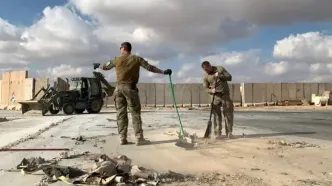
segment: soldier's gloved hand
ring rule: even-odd
[[[164,74],[167,75],[171,75],[172,74],[172,70],[170,69],[168,69],[164,71]]]
[[[94,69],[95,69],[99,68],[100,64],[101,63],[93,63]]]

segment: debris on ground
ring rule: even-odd
[[[75,167],[58,165],[59,161],[51,160],[46,160],[40,157],[26,159],[25,157],[17,167],[23,174],[31,174],[39,170],[43,171],[45,175],[36,185],[39,186],[46,186],[51,183],[59,181],[69,184],[107,185],[119,185],[119,183],[134,185],[158,185],[164,183],[182,182],[193,181],[198,181],[202,183],[221,180],[224,178],[217,179],[215,174],[213,177],[204,175],[201,177],[196,177],[192,175],[184,175],[170,171],[166,173],[160,173],[140,167],[136,165],[132,165],[132,160],[124,155],[111,158],[104,154],[102,154],[91,163],[91,169],[87,170],[82,170]],[[65,152],[59,154],[62,159],[68,159],[72,157]],[[82,154],[87,154],[87,152]]]
[[[299,148],[312,147],[316,148],[320,148],[320,146],[319,145],[311,144],[304,142],[305,141],[299,142],[289,143],[283,140],[277,142],[271,141],[267,142],[270,144],[274,144],[282,146],[289,146]]]
[[[1,117],[0,120],[0,122],[4,122],[9,121],[6,117]]]
[[[82,156],[84,156],[90,153],[88,152],[90,151],[86,151],[82,153],[76,153],[69,155],[69,153],[67,152],[61,152],[59,153],[60,159],[58,160],[65,159],[71,159],[78,158]]]
[[[44,158],[38,157],[34,157],[32,158],[27,158],[29,159],[24,158],[21,162],[22,163],[18,164],[16,168],[22,170],[22,173],[27,173],[27,174],[35,172],[41,170],[42,167],[45,166],[49,165],[53,165],[57,164],[57,161],[55,160],[50,160],[46,161]]]

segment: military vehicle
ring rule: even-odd
[[[49,86],[38,91],[37,93],[31,100],[21,101],[17,102],[22,105],[22,114],[23,114],[31,110],[41,110],[43,117],[46,113],[50,112],[51,115],[56,115],[62,110],[66,115],[70,115],[74,113],[78,114],[82,114],[85,110],[89,113],[99,113],[104,105],[104,99],[107,95],[109,97],[113,95],[115,88],[108,83],[100,72],[94,71],[93,73],[93,77],[76,77],[71,79],[71,83],[66,82],[70,85],[69,90],[63,90],[59,91],[56,87],[51,87]],[[95,62],[94,69],[96,69],[101,65]],[[44,94],[37,100],[38,95],[42,93]]]

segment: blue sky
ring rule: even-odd
[[[66,3],[68,1],[64,0],[0,0],[0,17],[7,20],[11,23],[17,25],[28,26],[30,25],[40,18],[42,12],[45,7],[50,6],[62,5]]]
[[[320,32],[328,35],[331,33],[332,23],[319,21],[309,22],[305,22],[289,21],[293,24],[284,23],[273,26],[273,18],[270,24],[263,24],[259,27],[257,32],[247,38],[239,39],[234,39],[230,42],[221,44],[216,47],[211,47],[211,52],[220,54],[235,51],[244,53],[252,49],[260,49],[261,53],[258,56],[263,63],[272,62],[276,62],[276,64],[270,64],[271,68],[279,69],[278,74],[291,72],[289,67],[293,59],[285,60],[290,64],[277,64],[282,60],[273,57],[272,54],[276,41],[282,40],[293,34],[304,34],[310,32]],[[43,14],[43,10],[47,7],[51,7],[50,14],[49,15],[61,20],[61,16],[69,16],[62,11],[54,9],[54,6],[62,6],[66,4],[68,0],[0,0],[0,17],[3,19],[8,21],[9,23],[18,27],[23,27],[27,28],[39,21]],[[102,19],[111,20],[105,25],[110,27],[113,23],[117,24],[117,22],[111,19],[112,16],[117,16],[116,11],[113,15],[112,8],[114,7],[102,7],[106,4],[102,4],[106,0],[100,0],[91,7],[85,7],[87,0],[80,0],[82,1],[72,0],[77,8],[81,10],[86,11]],[[187,56],[181,59],[173,58],[165,60],[158,64],[162,68],[171,68],[178,72],[182,65],[183,66],[193,62],[197,64],[200,62],[199,54],[196,56]],[[48,67],[47,63],[30,63],[28,66],[33,69],[44,68]],[[230,67],[232,72],[240,74],[246,67],[242,66],[243,67],[234,68]],[[68,69],[75,69],[74,63],[65,68],[70,72]],[[48,61],[57,61],[57,56],[52,56],[56,58],[48,59]],[[67,23],[60,28],[66,29],[68,25]],[[318,37],[322,37],[322,41],[328,43],[322,35]],[[324,64],[321,68],[316,65],[316,69],[324,69]],[[41,31],[46,31],[42,28],[38,28],[42,30],[35,31],[38,33]],[[108,10],[100,13],[99,10],[103,10],[103,8]],[[174,36],[169,42],[176,41]],[[118,55],[117,51],[110,55]],[[60,23],[58,19],[57,22],[53,22],[50,24]],[[215,3],[219,1],[214,0],[210,1]],[[161,4],[158,8],[164,8]],[[169,53],[175,56],[177,55],[171,52]],[[106,59],[99,56],[99,59]],[[247,19],[244,15],[243,20]],[[298,69],[303,70],[302,66]],[[259,21],[259,18],[253,21]],[[304,44],[309,41],[303,41]],[[93,8],[97,6],[97,10]],[[190,23],[186,23],[191,27]],[[157,30],[161,28],[155,27]],[[317,61],[321,61],[321,59],[317,59]],[[61,64],[53,64],[57,66]],[[55,66],[49,68],[57,68]],[[71,23],[75,24],[75,22],[68,22]],[[195,39],[195,36],[190,37]],[[72,60],[72,55],[69,60]],[[50,20],[54,18],[49,17]],[[153,27],[156,25],[149,25]],[[0,59],[1,57],[1,50],[0,52]],[[252,60],[250,58],[245,60]],[[295,11],[302,11],[300,10],[294,10]],[[172,46],[171,44],[166,47]],[[297,14],[301,15],[301,12]],[[180,12],[179,16],[182,16]],[[84,18],[88,18],[85,15]],[[156,8],[157,14],[158,12]],[[176,34],[176,32],[172,34]]]

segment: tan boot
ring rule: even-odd
[[[218,139],[222,139],[222,132],[216,132],[215,135],[215,139],[220,140]]]
[[[227,135],[227,136],[229,139],[233,139],[234,137],[232,133],[233,132],[229,132]]]
[[[120,141],[120,145],[124,145],[128,144],[128,143],[127,139],[121,139]]]
[[[151,141],[149,140],[147,140],[143,138],[137,138],[136,143],[137,146],[151,144]]]

